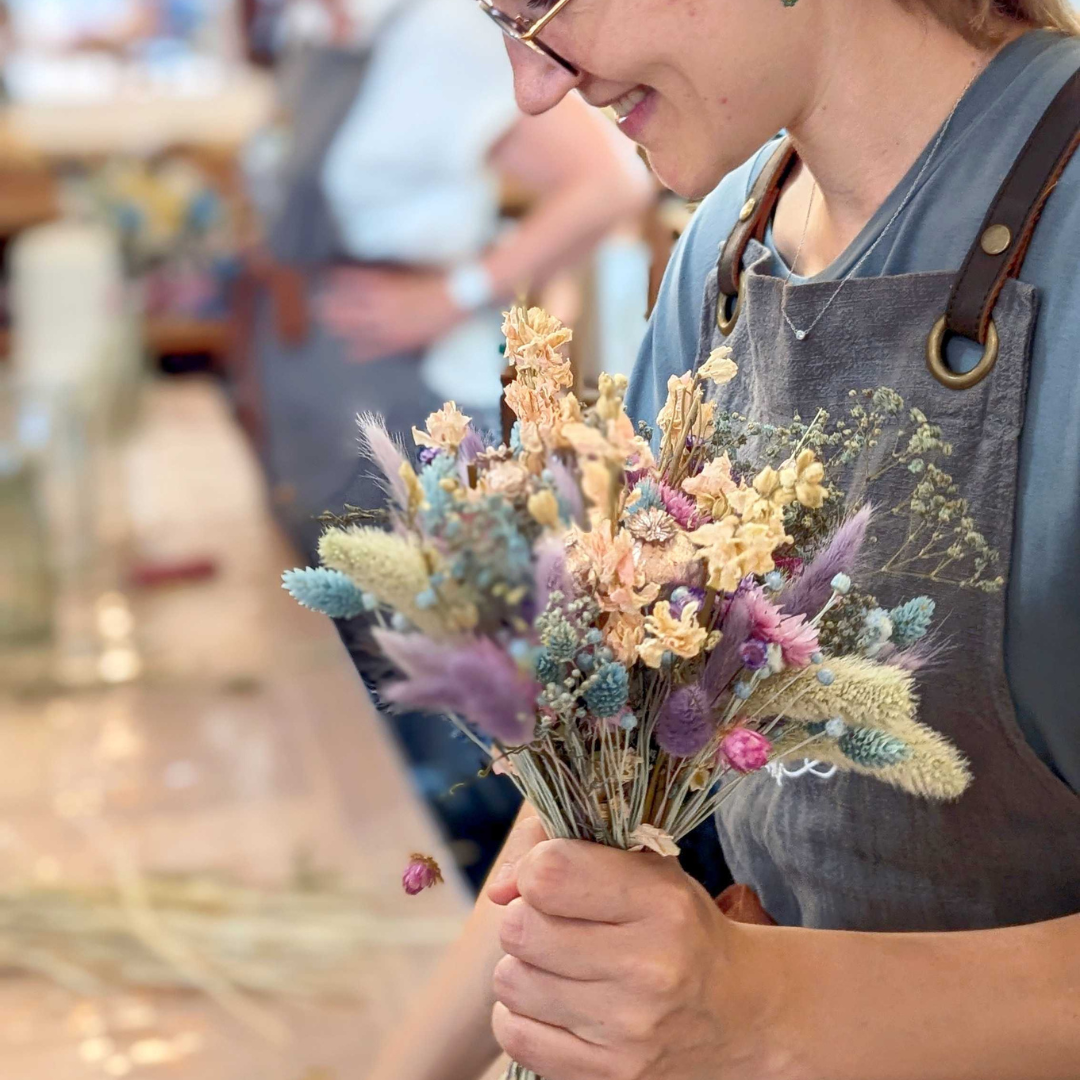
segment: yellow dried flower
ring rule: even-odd
[[[706,524],[688,535],[689,539],[701,549],[701,557],[706,561],[708,574],[707,587],[733,593],[743,578],[750,574],[764,574],[774,569],[773,552],[783,544],[791,542],[791,537],[785,533],[781,516],[777,513],[762,521],[741,521],[737,515],[730,514],[718,522]]]
[[[424,494],[418,478],[411,464],[407,461],[402,463],[399,469],[399,475],[406,488],[407,498],[407,511],[410,516],[415,515],[424,501]]]
[[[604,421],[613,421],[623,414],[623,402],[628,384],[627,376],[623,375],[612,376],[604,372],[598,379],[598,397],[595,407],[597,415]]]
[[[547,528],[558,528],[560,521],[558,503],[554,493],[549,489],[545,489],[530,496],[527,503],[528,512],[537,523]]]
[[[724,385],[732,380],[738,372],[738,367],[732,358],[733,352],[730,346],[720,346],[712,351],[706,361],[698,370],[697,374],[700,379],[712,382],[716,385]]]
[[[469,428],[471,418],[463,414],[457,407],[455,402],[449,401],[438,410],[429,415],[426,421],[426,434],[413,427],[412,432],[414,440],[418,446],[444,450],[453,453],[457,451]]]
[[[697,622],[698,605],[694,603],[686,604],[677,620],[673,615],[668,601],[658,601],[645,620],[646,639],[638,648],[639,658],[649,667],[660,668],[665,651],[687,659],[697,656],[708,639],[708,631]]]
[[[804,506],[816,509],[821,507],[829,492],[823,485],[825,473],[823,464],[817,460],[814,451],[810,449],[803,449],[794,460],[790,460],[781,467],[779,478],[784,488],[791,491],[796,499]]]
[[[669,857],[677,857],[681,850],[670,834],[651,824],[643,823],[629,837],[630,844],[629,851],[650,850],[662,856]]]

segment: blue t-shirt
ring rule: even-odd
[[[1039,310],[1032,348],[1029,391],[1020,449],[1020,470],[1012,564],[1007,601],[1006,667],[1019,721],[1032,748],[1075,790],[1080,791],[1080,156],[1075,155],[1049,199],[1019,277],[1039,289]],[[1080,66],[1080,39],[1034,30],[1004,48],[975,82],[961,102],[932,163],[908,206],[857,273],[862,277],[948,270],[958,271],[1000,185],[1047,105]],[[652,422],[666,396],[667,379],[694,366],[705,282],[759,171],[769,157],[770,145],[730,175],[704,200],[672,256],[631,382],[627,406],[633,416]],[[880,235],[921,168],[929,147],[846,251],[815,280],[836,279],[848,273]],[[774,251],[774,272],[785,277],[788,271]]]

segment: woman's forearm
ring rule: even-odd
[[[445,954],[436,971],[384,1045],[368,1080],[477,1080],[500,1053],[491,1031],[491,1013],[493,1005],[492,972],[502,954],[497,937],[503,911],[481,894],[461,936]],[[495,866],[513,856],[512,845],[522,843],[522,830],[513,833]],[[535,817],[535,812],[526,804],[517,820]]]
[[[791,1035],[789,1049],[802,1066],[797,1075],[812,1080],[1018,1080],[1075,1080],[1080,1074],[1080,915],[1043,923],[995,930],[929,934],[869,934],[748,927],[748,935],[771,935],[779,969],[793,976],[784,991],[783,1026]]]
[[[655,195],[655,182],[629,145],[622,146],[610,122],[576,98],[567,100],[548,116],[524,118],[497,149],[493,163],[497,169],[535,192],[535,200],[528,214],[484,255],[483,261],[498,295],[508,297],[524,287],[536,287],[557,271],[583,258],[610,229],[642,213]]]

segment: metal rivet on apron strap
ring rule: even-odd
[[[757,203],[755,198],[751,197],[744,204],[740,211],[739,217],[739,221],[744,222],[748,221],[756,208]]]
[[[988,255],[995,256],[1005,253],[1012,241],[1012,232],[1005,224],[996,224],[987,228],[982,234],[980,242],[981,249]]]
[[[1076,72],[1059,90],[1034,129],[1022,153],[1003,182],[982,223],[978,242],[971,248],[953,286],[946,310],[930,332],[926,346],[927,366],[935,378],[946,387],[963,390],[975,385],[988,375],[997,360],[998,332],[991,315],[1006,279],[1020,272],[1029,243],[1046,203],[1070,160],[1080,146],[1080,127],[1076,121],[1080,107],[1080,71]],[[962,336],[983,345],[983,356],[973,370],[962,375],[952,372],[943,360],[943,345],[948,336]]]

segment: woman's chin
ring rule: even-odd
[[[690,200],[701,199],[716,187],[724,176],[723,171],[718,171],[714,163],[697,160],[672,148],[660,147],[647,149],[648,161],[651,169],[664,186],[678,195]]]

